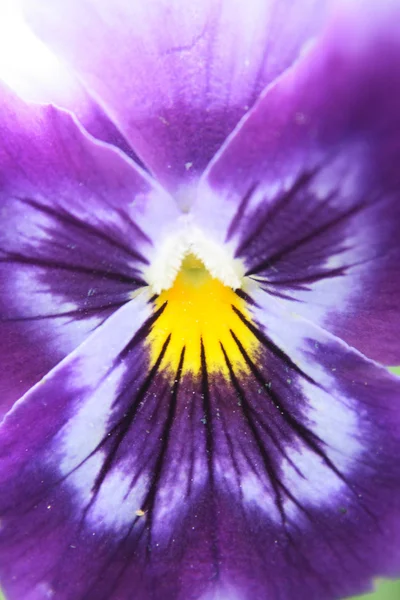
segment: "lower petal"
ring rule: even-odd
[[[115,313],[87,341],[32,390],[9,413],[0,430],[3,441],[0,456],[0,509],[2,516],[0,551],[2,581],[9,600],[55,598],[62,600],[130,600],[134,588],[135,599],[202,600],[219,597],[241,600],[263,600],[267,597],[306,600],[331,600],[365,590],[374,576],[400,573],[400,412],[398,408],[400,381],[334,338],[303,320],[289,317],[279,303],[264,305],[265,292],[255,293],[254,303],[247,307],[252,317],[237,316],[255,339],[256,354],[247,351],[240,327],[219,348],[226,368],[221,373],[212,369],[208,344],[199,343],[200,371],[192,374],[185,369],[185,345],[180,350],[174,373],[164,367],[172,339],[165,330],[165,342],[152,362],[147,344],[167,308],[163,305],[155,313],[145,292]],[[234,360],[234,344],[243,359],[241,368]]]

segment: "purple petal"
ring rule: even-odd
[[[398,4],[364,3],[339,16],[318,44],[312,49],[266,93],[209,169],[199,193],[199,201],[194,210],[201,225],[209,228],[220,241],[229,240],[244,263],[247,275],[260,281],[269,295],[280,297],[293,311],[314,321],[371,357],[387,364],[400,364],[400,320],[398,306],[400,294],[400,113],[398,103],[400,95],[400,19]],[[213,207],[219,218],[210,222],[209,214]]]
[[[1,412],[5,411],[15,400],[78,344],[113,310],[131,298],[134,291],[143,284],[142,272],[153,255],[152,240],[177,217],[176,204],[118,151],[90,139],[68,114],[51,107],[42,108],[25,105],[3,87],[0,104],[0,196],[2,225],[0,235],[0,355],[2,367],[0,373]]]
[[[117,147],[143,168],[144,165],[125,138],[97,101],[90,97],[84,88],[80,86],[82,97],[80,103],[75,99],[69,102],[55,102],[56,106],[67,109],[75,115],[79,121],[89,134],[100,140]],[[45,103],[49,103],[48,97]]]
[[[201,173],[227,136],[257,98],[261,90],[294,62],[309,39],[317,33],[324,19],[329,0],[305,0],[300,4],[292,0],[266,2],[262,0],[237,1],[225,0],[197,0],[188,6],[184,0],[170,1],[134,2],[127,0],[89,2],[80,0],[45,2],[26,0],[32,22],[43,38],[73,65],[91,90],[102,100],[110,115],[143,161],[164,185],[174,190],[180,185]]]
[[[220,596],[232,599],[333,600],[365,589],[374,575],[394,575],[400,567],[400,441],[399,380],[307,321],[292,319],[279,304],[259,289],[250,308],[255,321],[244,323],[259,345],[256,362],[248,355],[235,331],[231,335],[248,367],[247,374],[235,370],[228,350],[220,349],[229,376],[207,372],[208,347],[199,345],[202,361],[201,374],[193,377],[186,372],[184,346],[173,377],[161,368],[169,346],[168,337],[154,365],[150,368],[145,336],[156,328],[162,311],[152,315],[145,291],[110,317],[90,338],[15,405],[2,424],[0,459],[0,559],[2,582],[9,600],[55,598],[62,600],[130,600],[135,589],[135,600],[203,600]]]

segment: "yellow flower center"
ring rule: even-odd
[[[252,322],[244,301],[236,292],[211,275],[200,260],[190,253],[184,259],[175,280],[170,288],[162,292],[155,300],[156,309],[165,308],[154,324],[148,339],[150,348],[152,366],[156,362],[169,339],[160,367],[176,374],[183,349],[185,349],[183,368],[183,373],[197,374],[201,371],[202,361],[202,346],[208,373],[220,373],[229,376],[229,363],[234,370],[247,371],[246,356],[252,357],[257,350],[258,342],[248,325]]]

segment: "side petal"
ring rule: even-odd
[[[144,285],[142,273],[153,253],[152,240],[175,220],[177,211],[175,203],[117,150],[93,140],[74,122],[70,115],[51,107],[28,106],[3,87],[0,97],[0,220],[0,354],[2,367],[0,373],[1,413],[52,367],[75,347],[114,309],[130,299],[137,288]]]
[[[163,309],[153,314],[145,292],[117,311],[93,335],[12,408],[1,427],[0,472],[0,572],[8,600],[55,598],[62,600],[130,600],[134,589],[136,600],[207,600],[217,597],[233,599],[332,600],[365,590],[374,576],[398,574],[400,567],[400,441],[399,380],[333,337],[302,319],[292,320],[275,300],[270,310],[267,294],[259,291],[250,307],[255,323],[244,324],[259,343],[258,360],[252,361],[235,330],[231,335],[249,368],[245,373],[236,370],[228,351],[221,346],[229,377],[208,371],[208,347],[200,344],[201,374],[193,378],[186,373],[184,346],[172,378],[161,367],[170,342],[169,335],[151,367],[145,339],[157,324]]]
[[[293,311],[314,321],[371,357],[387,364],[398,364],[400,360],[400,314],[397,306],[400,293],[400,113],[397,99],[400,94],[400,15],[397,3],[356,2],[348,4],[318,43],[268,90],[211,166],[200,187],[199,201],[194,210],[200,223],[222,241],[230,241],[237,256],[243,259],[247,276],[259,281],[270,295],[280,297]],[[212,206],[219,216],[211,223],[208,216]]]
[[[250,0],[246,4],[239,0],[196,0],[188,6],[183,0],[153,0],[149,2],[132,2],[128,0],[106,1],[58,0],[50,4],[39,0],[26,0],[25,4],[32,23],[42,37],[74,66],[84,81],[103,103],[110,115],[146,165],[166,186],[175,191],[180,184],[198,176],[239,120],[254,103],[262,89],[293,63],[309,39],[318,32],[330,0],[307,0],[300,3],[290,0],[278,1]]]

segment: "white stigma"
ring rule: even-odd
[[[164,239],[158,248],[155,257],[145,273],[146,280],[156,294],[160,294],[164,290],[169,289],[173,284],[185,257],[189,254],[196,256],[204,265],[213,278],[219,279],[225,285],[234,289],[241,288],[244,271],[241,262],[234,258],[228,247],[208,238],[201,229],[194,225],[190,218],[186,217],[181,220],[181,226],[179,230]]]

